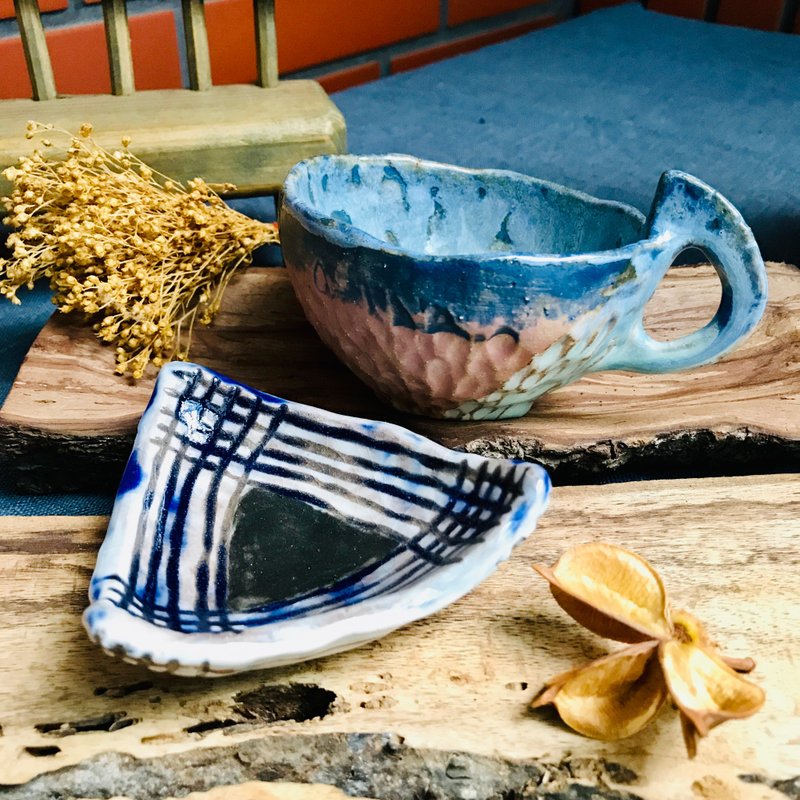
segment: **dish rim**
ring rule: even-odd
[[[631,205],[618,201],[602,199],[579,190],[512,170],[493,168],[471,168],[419,158],[411,155],[391,153],[383,155],[323,154],[304,159],[293,166],[284,182],[281,215],[291,212],[313,233],[340,247],[349,249],[360,247],[412,260],[421,269],[454,262],[480,261],[483,265],[513,263],[536,265],[606,264],[629,259],[635,254],[658,249],[665,244],[657,237],[641,236],[634,241],[620,247],[569,254],[559,253],[496,253],[483,251],[440,255],[404,248],[374,236],[356,225],[321,214],[316,208],[300,199],[295,187],[299,182],[303,171],[310,165],[326,161],[354,166],[360,163],[397,163],[437,170],[443,169],[464,175],[511,179],[535,187],[544,187],[553,192],[574,198],[588,206],[616,209],[635,219],[643,232],[647,218],[640,210]]]

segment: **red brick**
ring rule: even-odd
[[[17,98],[31,98],[31,88],[26,66],[24,55],[19,37],[0,38],[0,64],[4,65],[0,72],[0,99]]]
[[[551,25],[556,22],[556,18],[552,16],[547,16],[531,21],[507,26],[491,31],[399,55],[391,59],[391,72],[396,73],[409,71],[433,62],[442,60],[492,44],[517,37],[534,30]]]
[[[766,30],[777,30],[780,23],[784,0],[720,0],[716,21],[722,23]]]
[[[93,94],[110,92],[110,81],[104,29],[101,22],[47,30],[46,35],[58,91],[63,94]],[[130,20],[131,41],[136,87],[140,89],[175,88],[182,86],[175,19],[171,10],[132,16]],[[30,97],[31,89],[19,36],[0,40],[0,59],[7,68],[0,72],[0,98]]]
[[[329,94],[379,79],[381,75],[379,62],[373,61],[367,63],[328,73],[316,79]]]
[[[129,20],[132,55],[136,88],[140,90],[176,88],[182,87],[183,83],[178,37],[174,14],[169,10],[132,15]]]
[[[41,12],[49,12],[62,10],[68,8],[68,0],[38,0],[38,5]],[[14,5],[13,0],[0,0],[0,19],[7,19],[15,17]]]
[[[252,0],[219,0],[205,4],[205,9],[213,84],[253,83],[257,77],[254,32],[254,21]],[[279,58],[286,46],[279,37],[278,42]]]
[[[470,21],[493,16],[529,7],[540,5],[547,0],[449,0],[448,7],[448,25],[455,26]]]
[[[345,4],[339,0],[276,0],[276,18],[280,71],[285,73],[366,51],[437,30],[439,21],[439,0],[405,0],[401,2],[387,2],[383,0],[349,0]],[[256,76],[252,0],[214,0],[206,3],[206,15],[214,84],[254,82]]]
[[[603,8],[619,5],[629,0],[578,0],[578,13],[583,14]]]
[[[698,19],[704,19],[706,0],[650,0],[647,6],[648,10],[660,12],[682,17]]]

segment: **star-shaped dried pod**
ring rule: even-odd
[[[533,567],[549,581],[554,600],[574,619],[589,630],[604,637],[629,644],[630,646],[551,679],[531,703],[536,708],[553,703],[566,725],[585,735],[607,741],[627,737],[642,729],[656,714],[669,696],[679,710],[688,756],[696,755],[696,740],[724,721],[752,716],[764,703],[764,690],[739,675],[755,668],[752,659],[729,659],[719,654],[700,622],[686,611],[670,612],[667,595],[659,575],[645,559],[627,550],[605,543],[588,543],[567,550],[552,568],[541,565]]]

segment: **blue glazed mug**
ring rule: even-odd
[[[766,271],[752,233],[737,210],[715,190],[688,174],[672,170],[661,177],[648,219],[634,208],[509,171],[472,170],[401,156],[318,156],[294,166],[286,179],[281,217],[281,236],[285,262],[298,299],[323,341],[370,387],[399,409],[432,416],[460,419],[514,418],[527,413],[538,396],[599,370],[621,370],[656,373],[693,368],[720,358],[755,327],[763,314],[767,293]],[[645,306],[677,255],[689,247],[702,248],[715,266],[722,285],[721,304],[712,320],[699,330],[670,342],[655,341],[642,325]]]

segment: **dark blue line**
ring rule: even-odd
[[[228,622],[227,595],[227,585],[228,587],[227,572],[228,549],[224,539],[222,539],[217,548],[217,576],[215,582],[215,603],[217,610],[218,619],[224,624],[225,629],[230,629],[230,623]]]
[[[235,437],[229,437],[232,442],[229,446],[228,457],[220,457],[220,462],[215,471],[212,480],[206,499],[206,506],[204,536],[203,542],[204,548],[202,560],[198,568],[196,579],[197,606],[199,610],[208,608],[207,594],[209,579],[209,571],[208,558],[212,545],[218,495],[220,485],[232,456],[245,439],[253,424],[258,419],[259,406],[254,403],[251,408],[247,422],[240,427]],[[220,434],[225,433],[220,429]]]
[[[237,450],[246,438],[258,416],[259,412],[258,406],[253,405],[245,424],[240,427],[236,436],[230,445],[223,453],[219,453],[219,464],[215,465],[215,472],[206,500],[206,521],[204,533],[204,549],[207,554],[210,550],[213,542],[213,531],[216,514],[216,503],[220,484],[227,469],[233,460]]]
[[[179,471],[179,452],[174,459],[160,504],[159,515],[151,547],[144,593],[145,599],[151,604],[155,602],[158,580],[158,574],[163,554],[164,537],[170,505],[177,483]],[[212,396],[218,384],[211,382],[210,386],[206,386],[202,401],[206,401]],[[173,413],[178,414],[178,405]],[[157,477],[158,469],[153,475]],[[197,387],[194,381],[191,386]],[[189,395],[185,399],[189,399]]]
[[[158,582],[158,573],[163,555],[164,538],[166,529],[166,525],[171,505],[177,484],[180,466],[179,458],[182,453],[177,453],[173,462],[165,489],[161,499],[158,518],[151,548],[145,591],[145,597],[150,604],[154,603]],[[203,398],[198,402],[203,402],[213,395],[219,383],[212,382],[207,386]]]
[[[179,468],[177,456],[171,468],[167,483],[161,501],[157,523],[153,538],[148,565],[148,569],[144,592],[144,600],[150,605],[154,604],[157,590],[158,574],[163,553],[164,539],[167,518],[169,513],[169,503],[174,493],[177,483]]]
[[[360,444],[373,451],[409,457],[426,467],[433,470],[452,470],[452,462],[435,456],[417,453],[402,445],[387,441],[378,441],[372,436],[350,429],[324,423],[317,420],[312,420],[296,411],[290,411],[287,415],[287,422],[301,429],[328,437],[355,444]]]
[[[383,465],[369,459],[349,454],[345,457],[355,465],[373,471],[382,472],[388,475],[421,485],[436,488],[442,488],[441,473],[446,470],[440,469],[437,476],[424,473],[414,473],[400,467]],[[276,440],[293,447],[313,453],[322,457],[327,457],[340,462],[344,455],[334,448],[284,433],[280,433]],[[446,472],[454,474],[458,468],[456,464],[449,462]],[[414,453],[408,452],[404,455],[415,457]],[[371,449],[375,449],[374,445]]]
[[[313,481],[316,485],[329,490],[338,495],[357,504],[377,511],[385,516],[398,521],[414,524],[420,524],[421,520],[413,516],[392,510],[374,501],[350,491],[334,481],[324,481],[318,476],[314,476]],[[309,476],[279,467],[269,465],[256,468],[253,471],[272,476],[303,481],[309,481]],[[270,485],[271,489],[276,489],[275,485]]]
[[[207,593],[209,582],[209,569],[207,553],[198,566],[196,577],[196,590],[197,594],[196,611],[198,619],[203,619],[208,610]],[[179,624],[179,629],[183,631],[183,626]]]
[[[179,570],[185,524],[189,506],[197,477],[201,471],[201,463],[207,459],[207,452],[213,445],[216,437],[226,420],[225,412],[216,417],[209,436],[203,445],[196,446],[199,452],[198,461],[192,465],[183,482],[169,535],[169,552],[166,571],[166,580],[168,607],[171,616],[177,612],[179,605],[180,572]],[[241,390],[236,386],[225,397],[223,404],[226,412],[232,406]]]
[[[168,441],[166,436],[159,449],[158,458],[152,469],[144,496],[142,510],[138,518],[136,543],[134,547],[134,554],[129,573],[128,591],[132,596],[137,588],[141,557],[141,549],[143,542],[145,524],[154,500],[154,492],[161,463]],[[200,375],[196,373],[186,385],[179,396],[179,402],[185,401],[194,391],[200,379]],[[171,434],[174,433],[174,418],[167,432]]]
[[[280,451],[273,450],[267,455],[270,459],[280,461],[295,466],[313,469],[331,477],[336,476],[348,481],[355,482],[386,495],[398,498],[421,508],[434,509],[439,508],[440,504],[433,500],[401,489],[392,484],[354,474],[345,467],[349,466],[346,461],[340,461],[341,467],[331,465]],[[447,489],[440,483],[438,488],[445,494]],[[269,471],[270,467],[262,467],[260,471]]]

